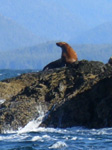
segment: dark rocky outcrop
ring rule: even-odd
[[[43,120],[40,126],[51,127],[59,127],[63,128],[77,126],[84,126],[89,128],[93,128],[112,127],[112,70],[112,66],[108,64],[103,64],[102,62],[90,61],[82,60],[66,67],[43,71],[36,73],[32,73],[24,74],[18,77],[0,82],[0,99],[7,99],[4,103],[0,105],[0,128],[1,132],[7,129],[12,129],[16,130],[19,127],[24,127],[27,123],[33,119],[36,119],[39,115],[39,109],[40,105],[43,110],[47,114]]]
[[[108,62],[111,66],[112,64],[112,58],[111,56]]]

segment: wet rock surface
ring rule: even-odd
[[[51,127],[59,127],[63,128],[77,126],[84,126],[89,128],[93,128],[112,127],[112,71],[112,67],[110,64],[106,64],[106,65],[101,62],[91,61],[82,60],[66,67],[54,69],[46,70],[48,71],[43,71],[36,73],[27,73],[15,78],[5,80],[0,83],[0,99],[7,99],[4,103],[0,105],[0,131],[9,130],[11,129],[16,130],[20,127],[24,127],[27,123],[33,119],[38,118],[39,114],[39,109],[40,105],[43,111],[47,114],[43,120],[40,126]]]

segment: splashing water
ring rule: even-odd
[[[4,99],[0,99],[0,105],[4,103],[6,100]]]
[[[64,150],[100,150],[98,149],[105,150],[111,150],[112,148],[112,128],[100,129],[99,130],[93,129],[86,129],[79,127],[75,127],[73,128],[62,129],[46,128],[36,128],[35,130],[31,131],[31,129],[27,132],[19,132],[8,134],[1,134],[0,137],[0,149],[3,150],[23,150],[21,149],[30,150],[51,150],[55,149]]]
[[[61,141],[59,141],[57,142],[50,147],[48,148],[51,149],[58,149],[66,147],[68,147],[66,143]]]
[[[37,109],[38,113],[39,113],[39,117],[35,120],[30,121],[24,128],[19,128],[18,131],[5,131],[5,133],[4,134],[0,134],[0,150],[56,150],[54,149],[63,150],[112,150],[112,128],[97,129],[88,129],[80,127],[68,128],[64,129],[46,128],[39,127],[40,124],[44,117],[46,113],[46,109],[45,107],[44,109],[42,105],[39,105]],[[8,74],[7,71],[3,72],[2,70],[1,74],[2,74],[5,72],[6,76],[10,77],[9,74],[13,77],[12,73],[14,73],[14,70],[13,72],[8,70]],[[21,75],[21,72],[17,71],[16,70],[15,74],[20,73]],[[1,103],[5,102],[5,100],[1,99]],[[1,75],[0,79],[2,79],[6,77],[3,76],[3,78],[1,78],[2,76],[3,75]]]
[[[1,134],[0,137],[0,148],[3,150],[8,150],[10,147],[10,150],[15,150],[15,146],[17,149],[18,150],[31,150],[46,150],[50,149],[51,150],[55,149],[64,150],[90,150],[100,150],[98,149],[107,150],[105,149],[111,150],[112,148],[112,128],[100,129],[99,130],[93,129],[86,129],[81,127],[77,127],[64,129],[46,128],[40,127],[39,126],[41,123],[46,114],[45,107],[44,109],[42,105],[39,105],[37,108],[38,114],[39,112],[39,117],[35,120],[30,121],[24,128],[19,128],[18,131],[5,131],[5,134]]]
[[[45,106],[39,105],[38,104],[37,110],[39,114],[39,117],[35,120],[30,121],[24,128],[19,128],[17,132],[19,133],[30,132],[35,132],[41,123],[46,113],[46,110]],[[44,108],[43,109],[43,107],[44,107]]]

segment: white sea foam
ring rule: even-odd
[[[0,105],[4,103],[6,100],[4,99],[0,99]]]
[[[51,139],[51,137],[47,135],[43,135],[42,138],[49,140]]]
[[[73,137],[72,140],[75,140],[73,141],[77,140],[77,137]]]
[[[18,74],[18,76],[22,74],[18,73],[17,76]]]
[[[68,131],[63,129],[55,128],[57,129],[53,128],[49,128],[40,127],[36,128],[35,132],[36,130],[36,132],[40,132],[53,133],[57,133],[66,134],[70,132]]]
[[[35,120],[30,121],[27,125],[23,128],[18,129],[18,133],[31,132],[36,132],[43,119],[45,115],[45,111],[42,110],[44,110],[40,104],[37,108],[38,114],[39,112],[39,117]]]
[[[15,133],[19,134],[29,132],[37,132],[38,130],[38,128],[42,121],[45,115],[46,111],[42,111],[44,110],[40,104],[37,108],[37,112],[39,113],[39,117],[38,118],[31,121],[24,127],[22,129],[21,127],[17,129],[19,130],[15,131],[10,129],[10,130],[3,131],[5,132],[3,133]]]
[[[92,140],[96,140],[93,138],[89,138],[87,139],[91,141]]]
[[[11,141],[15,142],[24,140],[29,136],[26,134],[21,134],[23,135],[15,134],[11,135],[13,134],[6,136],[5,135],[1,135],[0,137],[0,141]]]
[[[60,133],[65,135],[68,134],[73,134],[73,129],[71,128],[65,129],[55,128],[57,129],[53,128],[49,128],[39,127],[39,126],[41,123],[46,114],[46,109],[42,107],[44,106],[40,105],[37,107],[38,114],[39,112],[39,117],[36,119],[29,122],[25,127],[21,128],[20,126],[20,129],[19,127],[17,131],[11,130],[4,131],[4,133],[14,133],[21,134],[29,132],[39,132],[54,133]],[[80,129],[78,128],[74,128],[76,132],[76,129]],[[67,139],[66,135],[65,138],[66,139]],[[44,136],[43,138],[45,138]],[[34,138],[33,140],[35,140]],[[50,137],[49,138],[50,140]]]
[[[66,143],[61,141],[59,141],[57,142],[50,147],[48,148],[51,149],[57,149],[61,148],[68,147]]]
[[[108,132],[112,131],[112,127],[111,129],[99,129],[101,130],[95,129],[96,130],[82,129],[81,128],[80,132],[78,128],[70,129],[70,128],[65,130],[65,129],[44,128],[43,128],[40,128],[40,127],[36,129],[37,131],[38,132],[32,133],[12,134],[1,134],[0,138],[0,142],[13,142],[13,144],[19,143],[19,141],[21,146],[21,142],[29,142],[32,146],[32,142],[37,143],[37,149],[44,149],[46,145],[46,149],[54,150],[53,149],[67,150],[72,149],[76,150],[91,149],[95,149],[97,145],[98,149],[109,149],[110,146],[111,147],[112,147],[112,137]],[[107,136],[105,136],[105,134],[106,132],[107,134]],[[95,133],[97,134],[96,135],[91,133]],[[101,135],[99,134],[96,133],[102,133],[101,134]],[[101,132],[104,131],[106,131],[105,132]],[[104,133],[104,135],[102,135],[103,133]],[[112,149],[110,147],[110,150]],[[106,145],[107,143],[107,147]],[[39,148],[38,147],[39,145]]]
[[[34,136],[31,141],[39,141],[43,142],[43,141],[42,137],[38,136]]]
[[[30,121],[24,128],[19,128],[17,132],[20,133],[31,132],[35,132],[39,125],[38,120],[34,120]]]
[[[13,133],[11,134],[16,133],[18,132],[12,129],[8,130],[4,130],[3,133],[6,134],[8,133],[9,134]]]
[[[15,131],[10,129],[11,130],[7,130],[3,132],[6,133],[14,133],[21,134],[29,132],[44,132],[48,133],[46,132],[51,133],[58,133],[65,134],[72,133],[73,130],[68,131],[68,129],[64,129],[56,128],[57,129],[53,128],[49,128],[39,127],[39,126],[41,123],[46,114],[47,107],[46,109],[45,106],[39,105],[38,104],[37,111],[39,113],[39,117],[38,118],[31,121],[24,127],[23,128],[19,127],[21,128],[17,128],[19,129]]]

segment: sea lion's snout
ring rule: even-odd
[[[56,45],[62,47],[67,43],[64,42],[57,42]]]
[[[58,43],[55,44],[58,46],[60,46],[60,44]]]

